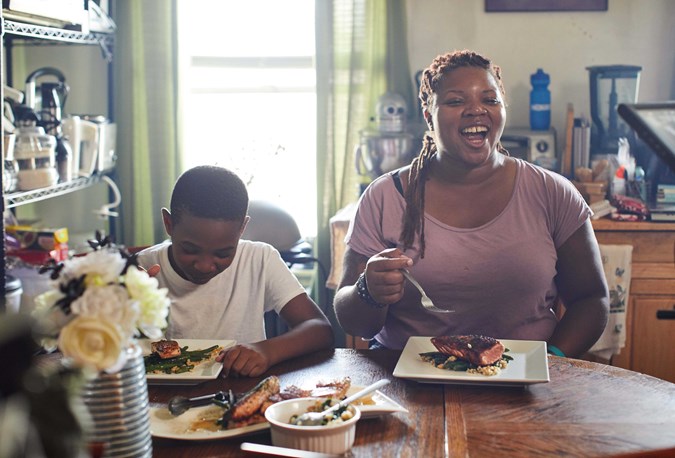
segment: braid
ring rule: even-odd
[[[406,208],[403,215],[403,227],[400,238],[403,244],[404,250],[413,247],[416,234],[420,233],[420,257],[424,259],[425,247],[424,227],[425,223],[424,215],[425,201],[425,183],[428,179],[429,167],[433,158],[437,152],[437,148],[431,135],[426,134],[419,154],[411,163],[408,180],[408,184],[405,194]],[[436,92],[444,75],[449,72],[459,67],[477,67],[485,69],[491,72],[495,78],[501,93],[505,96],[500,67],[494,64],[488,59],[472,51],[462,50],[437,56],[429,67],[423,71],[419,92],[419,97],[423,111],[428,112],[430,104],[433,103],[432,97]],[[508,151],[504,148],[502,144],[498,142],[497,149],[502,154],[509,155]]]
[[[420,233],[420,245],[421,257],[424,257],[425,246],[424,231],[424,210],[425,188],[424,183],[427,179],[428,170],[427,166],[436,153],[436,146],[431,136],[426,134],[423,142],[423,146],[419,155],[412,161],[409,173],[407,189],[405,195],[406,207],[403,218],[403,227],[401,238],[405,249],[409,248],[413,245],[416,233]]]

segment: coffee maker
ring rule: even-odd
[[[34,110],[38,117],[38,126],[42,127],[47,135],[53,135],[56,139],[56,161],[59,178],[59,182],[67,182],[73,178],[72,155],[72,150],[70,145],[63,135],[62,126],[62,113],[69,90],[69,86],[65,83],[65,77],[61,71],[52,67],[44,67],[36,70],[28,75],[25,82],[26,104],[29,108]],[[38,100],[37,81],[44,77],[52,77],[57,81],[42,81],[39,87],[40,96]]]

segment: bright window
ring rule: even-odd
[[[179,45],[181,49],[181,76],[184,106],[182,113],[187,167],[204,164],[216,164],[235,170],[248,185],[250,198],[275,202],[294,217],[304,237],[316,236],[316,92],[315,73],[314,0],[191,0],[179,3]]]

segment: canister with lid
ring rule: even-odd
[[[23,190],[30,190],[53,185],[58,181],[55,159],[56,137],[47,135],[42,127],[34,126],[24,126],[18,128],[14,151],[14,158],[18,167],[18,189]]]

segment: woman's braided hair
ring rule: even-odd
[[[401,234],[401,239],[404,249],[412,247],[416,234],[420,233],[420,257],[424,257],[425,247],[424,228],[425,182],[428,178],[429,165],[437,150],[432,136],[427,133],[424,137],[422,148],[418,156],[413,159],[409,172],[407,187],[405,194],[406,207],[403,217],[403,228]],[[494,64],[488,59],[472,51],[463,50],[452,52],[437,56],[429,67],[424,70],[421,81],[419,92],[419,97],[423,112],[427,112],[429,105],[433,102],[432,97],[436,92],[444,75],[449,72],[459,67],[478,67],[488,70],[495,78],[501,93],[505,96],[505,91],[502,83],[500,67]],[[508,155],[506,150],[499,142],[497,148],[499,152]]]

